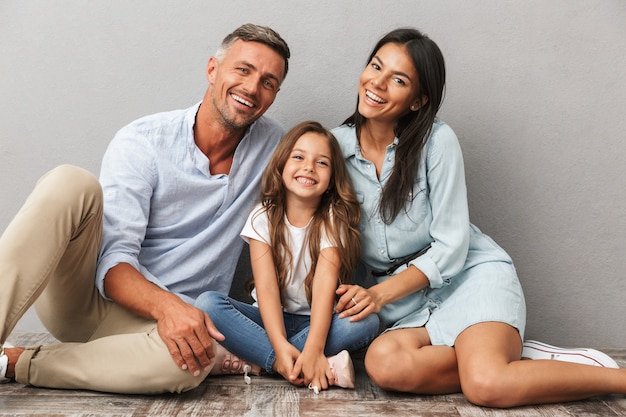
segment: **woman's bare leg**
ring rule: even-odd
[[[504,323],[487,322],[472,326],[464,331],[457,339],[455,347],[462,390],[469,401],[479,405],[494,407],[509,407],[532,404],[562,402],[578,400],[606,394],[626,394],[626,369],[615,369],[551,360],[520,360],[522,342],[516,329]]]
[[[376,338],[367,351],[365,359],[365,366],[369,376],[377,385],[384,389],[430,395],[460,392],[460,385],[454,348],[446,346],[432,346],[426,328],[409,328],[389,331]]]

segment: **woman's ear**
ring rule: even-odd
[[[422,107],[428,102],[428,97],[426,96],[422,96],[421,100],[417,100],[410,106],[410,110],[413,111],[417,111]]]

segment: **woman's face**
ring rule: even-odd
[[[373,57],[362,73],[360,78],[358,112],[366,118],[375,121],[395,123],[398,119],[409,111],[418,109],[422,101],[417,98],[419,87],[418,74],[408,53],[403,45],[388,43],[378,49]]]

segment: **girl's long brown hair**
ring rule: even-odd
[[[315,121],[305,121],[292,128],[282,139],[265,169],[262,180],[261,201],[263,209],[258,214],[267,213],[269,221],[270,245],[281,295],[281,301],[284,305],[284,294],[290,275],[292,255],[287,238],[286,219],[286,192],[282,177],[283,170],[297,140],[305,133],[316,133],[326,138],[330,146],[332,173],[328,191],[323,194],[309,226],[306,239],[313,263],[305,279],[305,287],[307,299],[310,305],[312,298],[312,285],[316,267],[320,254],[320,241],[324,232],[332,244],[338,249],[340,256],[338,283],[349,283],[353,272],[360,258],[361,248],[359,230],[360,206],[352,185],[339,144],[331,132]]]

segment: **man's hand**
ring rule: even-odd
[[[163,307],[162,313],[157,320],[157,327],[159,334],[166,345],[172,358],[181,369],[188,370],[194,376],[200,376],[200,367],[206,371],[210,370],[212,362],[215,356],[215,349],[213,339],[221,341],[225,338],[216,328],[207,314],[175,296],[167,305]]]
[[[200,367],[205,370],[209,369],[211,362],[215,355],[215,349],[212,338],[221,341],[225,338],[216,328],[206,313],[185,302],[176,295],[161,288],[150,282],[130,264],[120,263],[108,271],[104,283],[106,294],[118,304],[135,314],[149,319],[156,320],[158,333],[166,345],[172,358],[181,369],[188,369],[191,374],[195,376],[200,375]]]

